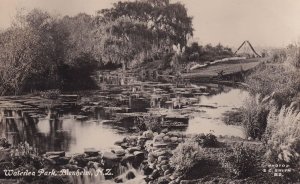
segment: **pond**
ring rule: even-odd
[[[247,91],[239,89],[230,89],[229,91],[220,93],[220,94],[209,96],[204,96],[200,97],[200,101],[201,107],[198,108],[204,112],[195,114],[194,113],[194,118],[190,119],[188,128],[186,133],[208,133],[212,132],[216,135],[220,135],[235,136],[245,138],[245,134],[242,127],[239,126],[227,125],[222,122],[222,116],[225,112],[234,110],[235,109],[241,107],[243,102],[249,95]]]
[[[123,127],[104,123],[109,119],[114,119],[114,113],[118,114],[122,110],[134,105],[132,100],[123,100],[121,106],[114,104],[119,108],[109,113],[113,118],[109,118],[103,111],[104,107],[96,108],[83,115],[79,109],[75,106],[66,111],[59,109],[49,109],[49,108],[34,110],[34,116],[32,110],[24,109],[14,110],[2,108],[1,113],[0,133],[1,137],[6,137],[10,143],[15,144],[25,141],[37,148],[42,152],[49,151],[64,151],[72,153],[82,153],[85,148],[95,148],[99,150],[108,150],[118,147],[113,144],[129,135],[138,134],[132,133]],[[188,133],[208,133],[212,131],[217,135],[223,135],[245,137],[241,127],[225,125],[222,121],[222,114],[227,111],[230,111],[241,106],[244,99],[248,97],[248,92],[241,89],[222,86],[216,86],[217,92],[209,94],[201,93],[192,93],[191,90],[199,89],[203,89],[203,85],[192,85],[192,88],[177,88],[170,86],[178,91],[175,92],[170,89],[165,89],[167,85],[162,85],[163,90],[158,90],[157,84],[151,84],[152,87],[143,87],[144,91],[139,94],[151,94],[141,99],[148,99],[150,104],[151,108],[143,107],[143,104],[139,103],[139,107],[133,111],[143,111],[146,109],[154,109],[158,111],[166,110],[171,112],[176,109],[166,107],[166,104],[159,100],[159,105],[151,103],[153,96],[157,99],[158,93],[160,96],[168,94],[169,96],[166,102],[176,102],[176,99],[181,99],[181,102],[193,99],[193,103],[186,103],[175,110],[179,112],[191,109],[188,114],[189,118],[188,123],[186,128],[178,131],[185,131]],[[113,98],[119,99],[121,94],[123,97],[126,92],[133,90],[115,90]],[[103,97],[103,90],[93,92],[92,98],[96,97],[99,101],[99,95]],[[137,94],[137,86],[133,91]],[[110,95],[113,91],[107,91]],[[206,86],[205,89],[212,89]],[[14,100],[18,102],[23,100]],[[27,115],[31,113],[31,116]]]

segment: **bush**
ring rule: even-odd
[[[286,61],[287,57],[287,54],[285,49],[274,49],[273,51],[272,49],[270,56],[271,54],[270,59],[271,57],[271,62],[276,63],[284,63],[282,62]]]
[[[144,116],[142,117],[138,117],[135,121],[136,126],[141,130],[143,131],[150,130],[154,132],[156,132],[160,133],[163,128],[161,123],[157,117],[148,116]]]
[[[176,172],[180,174],[185,174],[196,164],[199,159],[198,153],[200,148],[199,147],[196,143],[190,140],[188,140],[184,143],[179,144],[177,148],[173,151],[173,155],[170,159],[170,164],[174,169],[175,167]]]
[[[264,134],[267,124],[267,116],[269,112],[267,104],[262,103],[259,98],[259,96],[255,97],[252,97],[248,99],[244,102],[244,106],[241,108],[242,122],[245,132],[248,137],[261,139],[263,134]]]
[[[253,94],[259,94],[263,96],[263,97],[268,96],[272,96],[277,102],[281,104],[285,104],[291,102],[293,98],[297,95],[300,88],[300,76],[299,72],[290,69],[290,68],[280,65],[261,65],[258,69],[251,74],[246,80],[247,85],[248,84],[250,92]]]
[[[292,66],[296,68],[300,68],[300,47],[296,45],[289,45],[286,52],[287,54],[286,62]]]
[[[9,148],[11,144],[10,144],[6,138],[0,138],[0,147],[7,148]]]
[[[292,106],[287,107],[283,106],[278,113],[275,108],[272,109],[268,117],[268,124],[266,133],[265,138],[267,143],[268,149],[266,155],[269,162],[276,163],[284,163],[289,164],[295,167],[300,167],[299,161],[300,161],[300,114],[299,110],[297,110]]]
[[[25,143],[19,143],[15,148],[14,146],[11,150],[12,162],[15,167],[25,166],[28,165],[28,164],[33,166],[38,169],[42,167],[42,161],[40,157],[38,157],[37,150],[30,146],[29,145],[26,141]]]
[[[219,142],[218,141],[216,136],[211,133],[207,134],[199,134],[194,136],[193,139],[196,143],[199,143],[197,144],[203,147],[217,147]]]
[[[245,178],[254,175],[258,169],[260,161],[260,159],[259,161],[260,156],[257,151],[246,146],[242,143],[233,146],[232,149],[231,153],[227,153],[223,159],[223,166],[233,175],[237,178]]]

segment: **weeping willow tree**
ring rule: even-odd
[[[193,31],[192,26],[192,18],[187,15],[186,7],[179,3],[170,4],[169,0],[160,1],[152,0],[138,0],[140,1],[128,2],[121,2],[115,3],[111,9],[106,9],[99,11],[95,19],[96,24],[98,24],[97,38],[101,38],[101,43],[100,45],[103,59],[107,62],[122,63],[124,69],[134,61],[138,62],[142,62],[157,55],[170,51],[173,45],[180,45],[185,46],[187,42],[187,35],[192,35]]]

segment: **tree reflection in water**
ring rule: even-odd
[[[63,115],[56,111],[52,110],[45,110],[44,114],[47,114],[48,111],[48,115],[42,120],[37,117],[31,117],[26,111],[16,110],[11,110],[1,109],[0,133],[1,137],[6,137],[12,145],[16,145],[21,142],[27,141],[29,144],[38,149],[40,153],[44,153],[46,151],[51,151],[68,150],[71,141],[71,137],[70,132],[66,131],[62,131],[62,127],[63,121],[61,117]],[[40,131],[38,124],[40,123],[47,123],[49,128],[48,131]],[[42,127],[47,125],[43,124]]]

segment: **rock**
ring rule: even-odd
[[[121,162],[123,165],[127,165],[127,163],[132,163],[134,161],[135,157],[133,154],[127,154],[122,158]]]
[[[158,148],[166,148],[167,146],[167,144],[163,143],[157,143],[153,144],[153,147]]]
[[[171,171],[169,169],[165,171],[164,174],[166,176],[171,174]]]
[[[85,148],[84,151],[85,154],[90,157],[94,157],[99,155],[99,151],[94,148]]]
[[[114,182],[117,183],[123,183],[123,179],[118,177],[114,179]]]
[[[169,165],[162,165],[161,168],[164,172],[165,171],[169,169],[170,168]]]
[[[160,172],[159,171],[155,169],[155,171],[154,169],[150,177],[151,178],[154,180],[158,178],[160,176]]]
[[[126,175],[126,179],[130,180],[135,178],[136,177],[134,173],[131,171],[129,171]]]
[[[148,162],[153,163],[154,163],[156,159],[155,158],[155,157],[152,153],[148,155]]]
[[[252,141],[254,139],[252,137],[248,137],[248,141]]]
[[[119,149],[121,150],[116,150],[115,153],[118,157],[122,157],[125,156],[126,153],[125,152],[123,149]]]
[[[158,178],[157,184],[169,184],[170,180],[167,176],[163,176],[163,177]]]
[[[183,142],[183,138],[178,138],[178,142],[180,143]]]
[[[170,131],[166,128],[162,130],[161,129],[161,133],[164,133],[165,134],[169,132]]]
[[[142,170],[143,170],[145,176],[146,175],[150,175],[153,171],[152,167],[151,169],[147,164],[146,166],[144,166]]]
[[[60,157],[59,155],[49,155],[47,158],[57,161]]]
[[[121,146],[124,150],[125,149],[129,148],[129,144],[125,142],[126,143],[122,143]]]
[[[169,154],[166,150],[160,151],[161,150],[157,150],[152,152],[155,157],[164,156],[168,156]]]
[[[77,166],[77,165],[68,164],[61,167],[64,169],[69,169],[71,171],[83,170],[83,168]]]
[[[100,162],[101,160],[101,156],[98,156],[94,157],[89,157],[85,158],[86,161],[91,162],[91,161],[94,162]]]
[[[113,144],[120,146],[122,146],[120,145],[124,142],[122,141],[117,141]]]
[[[153,139],[154,135],[152,131],[150,130],[143,132],[143,137],[145,137],[147,139]]]
[[[59,157],[57,160],[57,164],[61,165],[65,165],[68,164],[71,158],[69,157]]]
[[[163,140],[163,136],[159,135],[158,135],[154,137],[153,142],[161,142]]]
[[[64,157],[65,156],[65,152],[63,151],[59,151],[57,152],[46,152],[46,155],[47,157],[55,155],[54,156]]]
[[[130,153],[134,153],[135,151],[139,151],[142,149],[139,147],[129,147],[131,148],[127,148],[128,152]]]
[[[86,155],[84,154],[75,154],[77,155],[72,155],[74,156],[70,159],[72,160],[72,158],[75,160],[78,166],[82,167],[87,166],[85,165],[89,162],[86,160]]]
[[[162,132],[159,134],[159,136],[164,137],[166,134]]]
[[[45,165],[56,165],[56,161],[47,157],[43,159],[45,160],[44,161]]]
[[[102,156],[103,159],[106,160],[116,161],[119,160],[119,157],[115,154],[111,152],[104,152]]]
[[[165,142],[170,142],[170,137],[168,136],[164,136],[163,139]]]
[[[158,158],[158,162],[160,162],[164,160],[168,160],[168,157],[164,156],[159,156]]]
[[[159,163],[162,165],[167,165],[168,164],[168,160],[163,160]]]
[[[100,163],[91,161],[87,163],[87,167],[88,169],[92,168],[96,170],[98,170],[96,169],[102,166]]]
[[[74,119],[78,120],[83,121],[88,119],[88,116],[81,115],[78,115],[74,116]]]
[[[170,140],[171,138],[171,142],[177,142],[178,141],[178,137],[171,137]]]
[[[144,152],[140,151],[136,151],[132,154],[138,157],[144,157]]]

